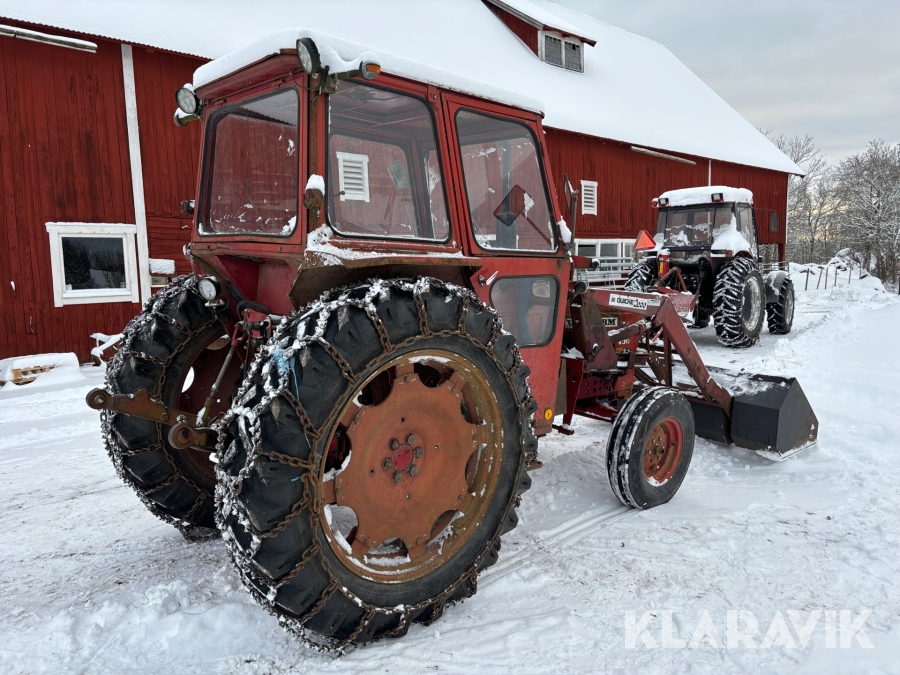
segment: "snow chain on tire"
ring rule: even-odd
[[[766,310],[768,330],[771,334],[784,335],[791,332],[795,306],[795,297],[793,283],[790,278],[784,278],[778,290],[778,296],[776,301],[766,305]]]
[[[168,426],[148,420],[103,410],[101,414],[101,427],[106,449],[120,478],[133,488],[149,511],[162,520],[174,525],[188,541],[203,541],[219,537],[214,520],[214,481],[198,475],[187,475],[183,461],[179,461],[181,451],[168,444]],[[126,326],[119,350],[107,365],[106,388],[112,394],[130,394],[140,388],[146,388],[152,398],[159,399],[172,378],[177,376],[174,365],[189,346],[212,332],[223,333],[225,316],[214,313],[196,291],[196,276],[181,276],[148,300],[142,313]]]
[[[715,330],[720,343],[732,347],[750,347],[758,341],[764,317],[765,305],[765,289],[762,278],[754,261],[744,257],[736,257],[722,266],[716,277],[713,298]],[[751,277],[755,277],[759,292],[759,318],[756,326],[751,328],[750,334],[745,328],[743,318],[744,289],[747,282]]]
[[[304,644],[319,651],[341,653],[352,645],[404,635],[414,621],[428,624],[441,616],[445,606],[475,594],[477,574],[497,561],[501,535],[514,528],[518,521],[515,509],[531,481],[524,467],[538,449],[531,422],[536,406],[527,381],[529,370],[522,361],[513,337],[502,331],[498,315],[468,290],[432,279],[414,281],[376,279],[326,293],[317,302],[295,312],[279,325],[271,340],[257,353],[228,413],[219,424],[216,501],[216,519],[235,567],[252,596]],[[515,463],[503,463],[500,470],[508,481],[494,493],[503,506],[488,510],[481,525],[487,528],[467,540],[473,544],[420,579],[378,586],[383,597],[422,596],[418,601],[384,607],[366,600],[347,586],[374,592],[360,573],[349,571],[333,553],[321,524],[326,516],[320,479],[334,422],[351,394],[380,363],[391,363],[397,353],[411,353],[419,342],[430,346],[442,340],[471,352],[506,380],[504,430],[517,434],[501,447],[515,449]]]
[[[625,290],[629,291],[644,292],[647,286],[651,284],[656,277],[656,270],[655,266],[646,261],[640,261],[634,265],[630,272],[627,280],[624,286]]]

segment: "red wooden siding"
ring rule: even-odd
[[[182,252],[182,246],[190,240],[192,218],[179,213],[179,202],[196,196],[195,185],[199,158],[201,125],[197,122],[184,127],[175,126],[172,119],[176,107],[174,92],[185,83],[192,81],[194,70],[205,62],[201,59],[167,53],[134,45],[133,52],[140,141],[150,257],[155,258],[174,259],[177,273],[190,273],[190,266]]]
[[[54,351],[75,351],[83,361],[89,358],[91,332],[117,333],[140,309],[132,303],[111,303],[54,307],[47,222],[134,223],[124,106],[122,63],[119,43],[99,39],[96,55],[17,39],[0,38],[0,76],[4,84],[0,96],[0,318],[0,357]]]
[[[519,18],[511,14],[488,2],[483,3],[518,37],[536,54],[538,53],[538,29]]]
[[[682,156],[697,163],[693,165],[632,151],[630,145],[545,127],[557,194],[563,199],[565,173],[576,189],[580,189],[580,180],[597,180],[597,215],[582,215],[579,210],[575,235],[579,238],[632,238],[642,229],[654,230],[657,213],[650,201],[666,190],[709,185],[710,161],[702,157]],[[778,243],[783,254],[787,174],[775,171],[715,161],[712,161],[712,183],[750,189],[760,212],[760,243]],[[777,233],[770,233],[768,225],[768,212],[762,209],[772,209],[778,213],[781,225]],[[571,222],[571,216],[563,205],[564,217]]]
[[[117,333],[141,310],[138,304],[117,302],[54,307],[47,222],[135,223],[125,114],[121,47],[118,42],[53,29],[53,33],[91,40],[99,46],[96,55],[12,38],[0,38],[0,198],[0,358],[44,352],[75,351],[83,362],[89,359],[91,332]],[[200,137],[199,123],[180,128],[172,123],[175,90],[187,81],[203,60],[135,46],[133,50],[150,257],[174,259],[178,273],[190,272],[181,247],[190,240],[190,218],[178,213],[179,201],[194,197]],[[39,31],[43,27],[4,21]]]

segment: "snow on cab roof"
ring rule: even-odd
[[[195,71],[193,81],[194,88],[199,88],[239,69],[285,49],[294,49],[299,38],[312,38],[318,49],[322,66],[329,68],[332,73],[356,70],[363,61],[375,61],[386,72],[422,82],[475,95],[519,108],[543,114],[543,106],[541,102],[528,96],[451,72],[314,30],[297,28],[279,31],[202,66]]]
[[[527,0],[530,12],[543,11],[589,34],[597,45],[583,47],[584,73],[578,73],[544,63],[479,0],[428,1],[418,0],[327,0],[271,0],[250,4],[241,0],[55,0],[0,0],[0,16],[212,59],[231,53],[291,25],[328,34],[435,70],[500,91],[504,90],[544,102],[545,126],[668,152],[799,174],[803,171],[705,84],[662,45],[544,0]],[[526,0],[510,0],[523,12]]]
[[[668,199],[668,206],[673,207],[700,204],[709,204],[713,202],[712,194],[723,194],[720,201],[728,202],[753,203],[753,193],[748,189],[723,186],[705,186],[673,190],[662,193],[658,199]]]

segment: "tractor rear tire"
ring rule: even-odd
[[[497,561],[501,535],[517,526],[516,505],[531,481],[524,468],[538,448],[530,423],[536,407],[527,382],[528,373],[512,336],[502,332],[499,316],[469,291],[430,278],[416,281],[372,280],[325,294],[310,306],[291,315],[259,353],[220,428],[217,470],[217,522],[235,567],[252,596],[303,642],[332,650],[405,634],[413,622],[429,623],[441,617],[445,606],[475,594],[477,573]]]
[[[795,294],[792,280],[784,277],[777,291],[777,300],[766,305],[768,329],[771,334],[784,335],[791,332],[795,305]]]
[[[609,437],[607,449],[607,472],[611,488],[618,499],[625,505],[640,509],[649,509],[667,502],[673,497],[681,485],[688,470],[692,456],[695,434],[695,428],[692,409],[683,395],[666,387],[657,386],[644,389],[630,398],[616,417]]]
[[[762,277],[755,262],[745,257],[737,257],[723,265],[716,276],[713,299],[715,328],[718,340],[721,344],[731,347],[750,347],[758,341],[764,319],[765,289]]]
[[[188,373],[206,349],[225,333],[224,316],[207,307],[196,289],[196,276],[185,276],[177,279],[150,299],[141,314],[126,326],[119,350],[107,365],[106,388],[112,394],[130,394],[145,388],[151,397],[172,408],[178,409]],[[218,536],[214,518],[214,469],[207,456],[195,450],[181,450],[169,444],[167,435],[171,426],[121,413],[102,411],[101,422],[106,449],[120,477],[133,488],[151,513],[178,528],[189,541],[202,541]]]
[[[644,260],[636,263],[630,271],[628,278],[624,286],[624,290],[640,292],[644,292],[647,286],[651,285],[657,279],[657,272],[655,266]]]

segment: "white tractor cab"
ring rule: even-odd
[[[763,279],[758,262],[757,225],[752,192],[746,189],[723,186],[709,186],[668,191],[653,201],[659,212],[655,236],[641,230],[635,243],[637,260],[625,285],[626,290],[650,291],[668,294],[683,314],[692,313],[694,328],[706,327],[712,315],[718,340],[727,347],[747,347],[758,341],[764,318],[764,305],[770,333],[787,334],[791,331],[794,309],[794,288],[786,271],[771,271]]]

